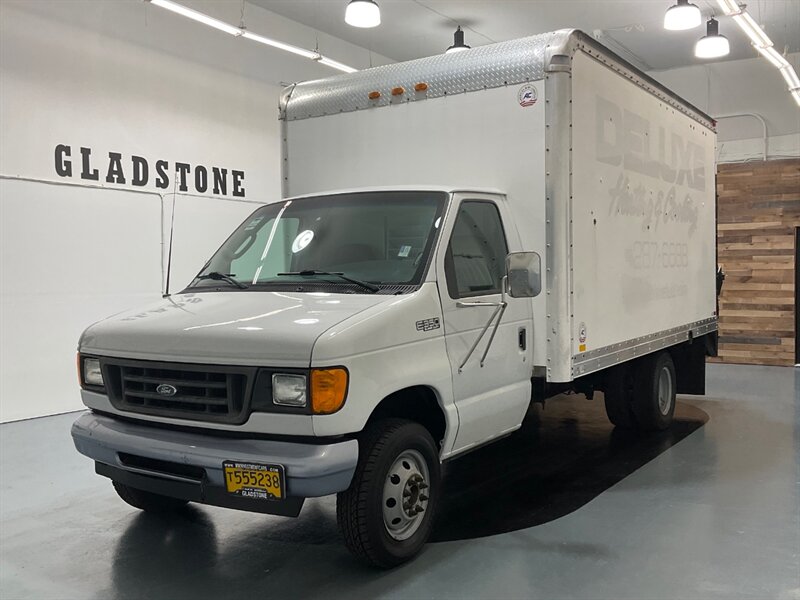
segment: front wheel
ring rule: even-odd
[[[337,496],[337,521],[347,547],[356,556],[374,566],[390,568],[407,561],[418,554],[430,536],[440,495],[440,463],[435,443],[429,432],[419,424],[401,419],[388,419],[369,425],[359,442],[359,461],[350,488]]]

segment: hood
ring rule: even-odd
[[[238,365],[287,366],[307,366],[310,362],[312,349],[317,338],[328,329],[371,307],[392,300],[394,296],[323,293],[259,292],[244,292],[181,293],[142,308],[121,313],[89,327],[81,337],[80,351],[87,354],[155,360]]]

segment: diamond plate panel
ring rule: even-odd
[[[554,43],[562,43],[570,34],[569,29],[478,47],[468,51],[452,54],[446,54],[378,67],[345,75],[297,84],[291,94],[281,119],[295,120],[353,111],[400,102],[405,102],[540,80],[544,78],[548,47]],[[415,92],[414,85],[420,82],[428,83],[426,92]],[[404,94],[392,97],[391,90],[397,87],[405,88]],[[369,100],[368,94],[376,90],[382,95],[376,100]]]

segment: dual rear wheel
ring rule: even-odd
[[[676,373],[673,361],[669,352],[664,351],[620,365],[611,370],[606,379],[604,394],[606,412],[610,421],[615,425],[622,428],[636,428],[647,431],[667,429],[672,422],[675,409],[676,391]]]

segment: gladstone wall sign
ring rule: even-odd
[[[154,187],[161,190],[176,189],[181,192],[207,193],[223,196],[245,198],[244,171],[213,166],[196,165],[177,161],[173,163],[162,159],[153,161],[137,155],[126,156],[118,152],[108,152],[107,157],[93,156],[91,148],[81,147],[75,152],[71,145],[57,144],[54,151],[54,164],[57,175],[64,178],[76,178],[87,181],[102,181],[106,183],[139,187]]]

